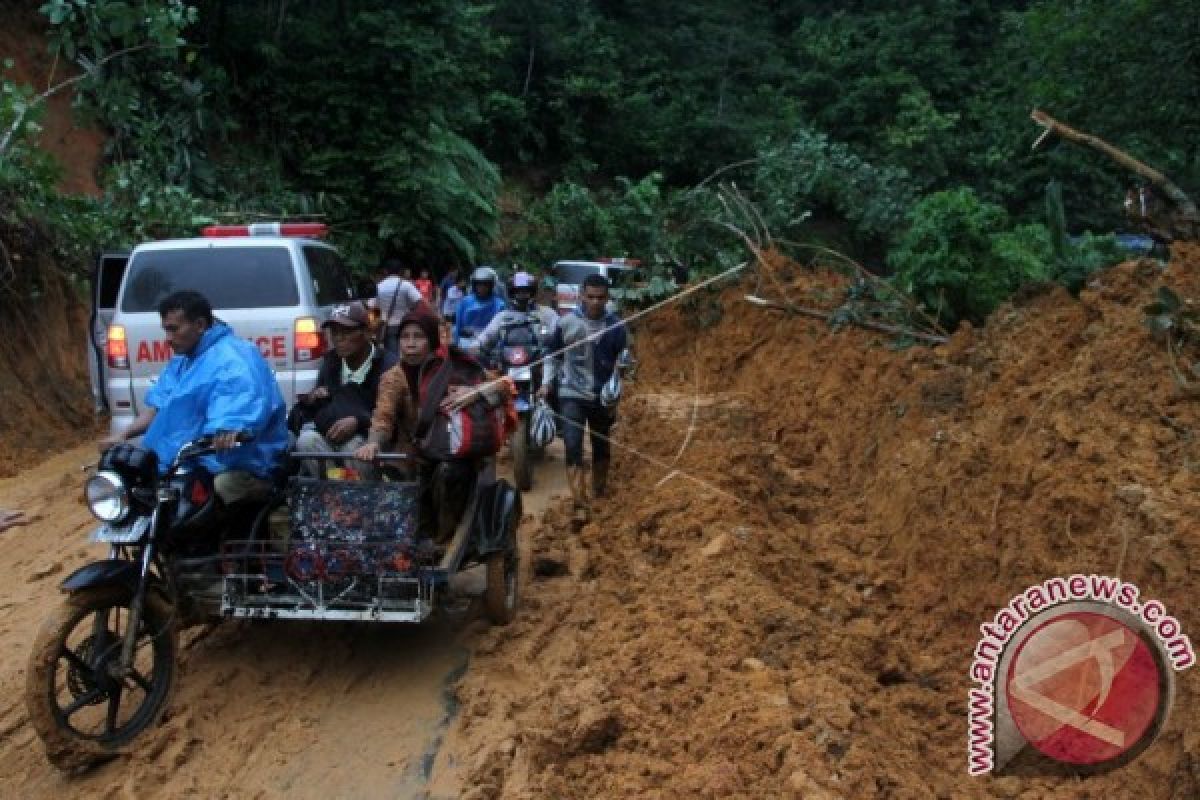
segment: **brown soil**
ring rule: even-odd
[[[70,281],[51,257],[51,249],[35,220],[24,224],[0,224],[0,254],[8,260],[0,264],[6,278],[0,289],[0,421],[0,477],[10,476],[28,465],[92,435],[95,428],[85,357],[88,320],[82,289]],[[101,132],[76,125],[71,108],[73,93],[68,88],[47,101],[38,145],[51,154],[63,169],[60,188],[67,193],[100,194],[94,179],[105,141]],[[74,72],[66,65],[54,62],[45,41],[46,21],[37,11],[38,3],[0,0],[0,60],[11,58],[15,64],[4,76],[43,92]],[[14,282],[8,266],[17,276]]]
[[[97,430],[86,363],[87,311],[76,292],[48,261],[35,268],[46,276],[37,297],[22,303],[0,298],[0,418],[0,478],[9,477],[52,454],[93,436]],[[4,229],[0,226],[0,239],[11,242]],[[14,255],[23,251],[12,248]]]
[[[564,508],[550,511],[533,537],[534,554],[545,565],[515,626],[485,635],[457,692],[462,710],[435,772],[436,786],[474,798],[717,797],[721,798],[1200,797],[1200,749],[1190,723],[1198,709],[1193,675],[1183,672],[1169,726],[1153,747],[1124,769],[1084,779],[1047,776],[970,778],[965,770],[968,668],[981,624],[1025,586],[1076,572],[1119,575],[1165,603],[1194,637],[1200,626],[1194,603],[1200,560],[1200,401],[1183,397],[1169,374],[1165,350],[1144,329],[1142,308],[1164,281],[1189,298],[1200,299],[1200,247],[1180,245],[1167,271],[1150,261],[1129,262],[1097,276],[1077,301],[1058,289],[998,310],[984,332],[961,331],[944,347],[893,352],[883,338],[855,330],[835,334],[819,323],[752,308],[730,289],[717,326],[697,331],[679,306],[650,318],[638,331],[640,365],[618,434],[615,499],[577,537],[569,534]]]
[[[46,101],[45,113],[40,121],[43,129],[38,140],[39,146],[51,154],[63,169],[59,188],[66,193],[100,195],[95,173],[103,154],[104,136],[100,131],[79,125],[74,118],[71,106],[74,94],[68,90],[54,95]],[[47,20],[36,11],[40,3],[15,0],[0,0],[0,60],[12,58],[15,66],[4,75],[17,82],[31,85],[36,92],[42,92],[76,73],[74,66],[58,63],[48,51],[45,35]]]

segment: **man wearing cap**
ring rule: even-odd
[[[374,344],[370,337],[368,312],[361,302],[335,306],[324,326],[334,348],[324,356],[314,390],[300,398],[299,408],[293,411],[293,425],[302,424],[295,446],[295,452],[352,453],[364,443],[370,426],[380,382],[389,370],[398,368],[398,361],[395,355]],[[303,472],[319,478],[330,462],[308,459],[303,462]],[[374,469],[369,463],[354,463],[361,478],[374,478]]]

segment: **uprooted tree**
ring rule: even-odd
[[[1033,121],[1045,129],[1034,145],[1034,149],[1051,134],[1095,149],[1146,180],[1168,203],[1164,205],[1153,203],[1135,209],[1133,214],[1152,236],[1166,242],[1178,240],[1200,240],[1200,212],[1190,196],[1163,174],[1098,137],[1075,129],[1055,119],[1039,109],[1034,109],[1031,114]]]

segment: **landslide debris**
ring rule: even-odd
[[[1168,268],[1144,259],[1097,274],[1077,300],[1061,290],[1034,292],[995,312],[984,330],[961,329],[946,346],[894,351],[884,337],[750,308],[737,288],[724,293],[716,326],[700,330],[678,304],[650,318],[637,329],[639,368],[621,410],[612,501],[578,536],[571,536],[565,509],[552,509],[528,535],[539,564],[517,623],[485,634],[457,693],[462,712],[440,765],[476,798],[717,797],[721,798],[1200,797],[1200,747],[1188,723],[1198,709],[1193,675],[1182,673],[1172,716],[1159,742],[1123,769],[1084,779],[1053,777],[970,778],[966,773],[966,704],[970,658],[982,623],[1023,588],[1049,577],[1080,572],[1119,575],[1165,603],[1194,636],[1200,625],[1192,600],[1200,582],[1200,403],[1180,393],[1169,371],[1166,351],[1144,328],[1142,310],[1164,282],[1182,296],[1200,301],[1200,246],[1179,244]],[[801,296],[818,294],[828,277],[807,273],[791,286]]]

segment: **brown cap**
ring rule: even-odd
[[[363,303],[356,301],[351,303],[334,306],[329,319],[323,323],[322,328],[331,325],[337,325],[349,328],[357,328],[366,327],[369,323],[369,315]]]

